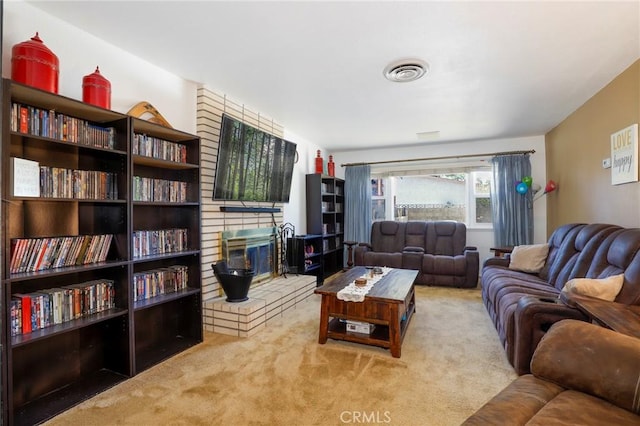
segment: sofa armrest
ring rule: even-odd
[[[501,266],[507,268],[509,268],[508,267],[510,263],[510,259],[506,258],[491,257],[486,259],[483,265],[484,267],[489,266]]]
[[[466,276],[465,280],[466,284],[465,287],[469,288],[473,288],[477,287],[478,282],[479,278],[479,252],[476,250],[465,250],[464,255],[466,263]]]
[[[356,246],[355,246],[353,251],[354,257],[354,265],[357,266],[363,266],[364,264],[364,254],[373,250],[372,246],[368,243],[360,243]]]
[[[638,385],[640,374],[640,339],[624,335],[594,324],[577,321],[567,320],[555,324],[543,338],[534,355],[531,364],[532,373],[537,377],[550,381],[566,388],[596,396],[633,413],[640,414],[640,405],[638,401]]]
[[[514,331],[515,335],[514,360],[514,368],[519,375],[530,373],[530,365],[533,354],[540,341],[553,324],[565,319],[573,319],[581,321],[589,321],[588,317],[577,309],[566,305],[555,298],[550,298],[531,296],[523,296],[518,302],[514,315]]]

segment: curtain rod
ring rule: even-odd
[[[495,156],[508,155],[527,154],[531,154],[535,153],[535,150],[523,150],[521,151],[510,151],[490,153],[480,154],[473,154],[449,156],[434,157],[426,158],[421,158],[398,160],[389,160],[383,161],[367,162],[351,163],[341,164],[341,167],[361,165],[371,165],[378,164],[399,163],[412,162],[434,160],[454,159],[467,158],[482,157]]]

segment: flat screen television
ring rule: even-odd
[[[289,201],[293,170],[296,154],[296,144],[285,140],[253,127],[224,114],[222,120],[213,195],[213,200],[249,201],[278,203]]]

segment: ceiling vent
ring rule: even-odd
[[[420,78],[428,72],[429,68],[428,64],[426,62],[416,59],[404,59],[406,60],[397,61],[390,64],[384,69],[384,75],[387,80],[394,82],[409,82],[414,81]]]

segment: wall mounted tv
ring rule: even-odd
[[[222,119],[213,197],[214,200],[250,201],[263,202],[288,202],[289,200],[293,168],[296,156],[296,144],[270,134],[243,123],[225,114]]]

